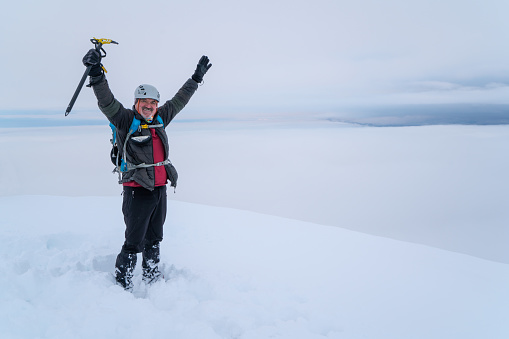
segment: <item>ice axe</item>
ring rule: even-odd
[[[89,74],[91,69],[94,66],[88,66],[85,71],[73,96],[65,112],[65,117],[69,114],[81,90],[86,79]],[[93,38],[89,40],[95,45],[95,49],[100,53],[102,52],[105,54],[101,54],[101,58],[106,57],[106,53],[102,46],[105,44],[119,44],[111,39],[99,39]],[[105,72],[107,72],[103,65],[102,67]]]

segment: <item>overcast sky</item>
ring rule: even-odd
[[[509,2],[504,0],[432,0],[422,1],[400,0],[373,1],[314,0],[202,1],[97,1],[75,2],[64,0],[31,1],[19,0],[3,4],[2,32],[0,36],[2,75],[0,94],[4,109],[60,109],[64,112],[84,70],[81,59],[91,46],[90,37],[111,38],[121,44],[105,46],[108,56],[103,60],[111,87],[116,97],[126,106],[132,106],[134,88],[143,82],[157,86],[164,98],[170,98],[193,72],[200,55],[207,54],[213,65],[192,103],[195,112],[290,111],[309,112],[335,110],[352,105],[444,103],[509,103],[509,19]],[[91,89],[85,87],[75,106],[76,111],[97,108]]]

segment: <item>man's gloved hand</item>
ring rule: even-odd
[[[197,83],[201,83],[203,81],[203,77],[208,70],[213,65],[209,63],[209,58],[206,56],[202,56],[199,61],[197,65],[197,67],[193,75],[192,74],[192,79],[196,81]]]
[[[92,66],[91,71],[90,69],[89,75],[93,77],[101,75],[102,73],[101,55],[100,52],[95,49],[90,49],[87,53],[83,58],[83,63],[86,67],[91,66]]]

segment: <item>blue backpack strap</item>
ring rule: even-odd
[[[112,141],[111,139],[112,145],[115,145],[116,141],[116,128],[111,122],[109,125],[112,131]]]
[[[156,119],[158,122],[164,126],[163,120],[162,120],[161,116],[158,115]]]
[[[120,167],[120,172],[126,172],[127,170],[127,165],[125,157],[126,157],[126,145],[128,140],[131,135],[139,129],[141,122],[140,120],[133,116],[133,120],[130,126],[128,133],[124,142],[122,155]]]
[[[136,117],[134,117],[129,129],[129,133],[131,134],[135,132],[139,127],[141,123]],[[112,144],[115,144],[116,142],[116,128],[110,121],[110,123],[109,125],[112,131]]]
[[[139,120],[135,117],[133,117],[133,120],[129,129],[129,134],[133,134],[139,128],[141,121]]]

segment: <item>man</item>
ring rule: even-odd
[[[168,158],[169,150],[168,138],[165,129],[172,120],[186,105],[202,81],[205,74],[211,66],[208,57],[204,56],[200,59],[194,74],[185,83],[172,99],[159,106],[160,96],[156,88],[145,84],[137,87],[134,94],[135,100],[132,110],[126,108],[114,98],[103,72],[100,53],[93,48],[83,57],[83,65],[92,67],[90,71],[90,85],[94,91],[100,109],[116,129],[116,138],[119,151],[118,158],[123,160],[121,184],[123,184],[123,201],[122,210],[126,227],[124,244],[116,259],[115,270],[116,281],[128,291],[133,287],[132,278],[137,259],[137,253],[142,252],[143,281],[151,283],[163,276],[158,268],[160,248],[160,243],[163,238],[163,225],[165,221],[167,204],[166,187],[169,180],[172,186],[176,187],[178,174]],[[140,123],[136,128],[132,128],[133,121]]]

